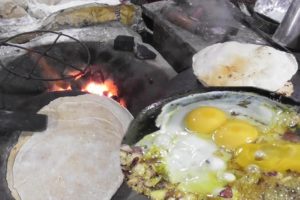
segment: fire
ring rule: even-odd
[[[50,90],[51,91],[61,91],[72,90],[71,86],[69,85],[65,87],[57,85],[53,85]]]
[[[86,87],[82,89],[82,91],[87,92],[94,94],[101,95],[99,96],[104,95],[106,94],[106,96],[111,97],[113,96],[112,91],[111,93],[107,85],[106,84],[91,82],[89,83],[85,86]]]
[[[117,87],[114,83],[113,81],[108,79],[103,83],[99,83],[92,81],[86,84],[87,85],[83,87],[82,91],[102,96],[104,95],[108,97],[118,97],[118,91]],[[119,103],[124,107],[126,107],[126,103],[125,103],[124,99],[119,99]]]
[[[100,70],[98,74],[102,74],[102,76],[99,80],[96,76],[90,76],[87,80],[84,74],[79,75],[74,78],[76,89],[78,85],[78,90],[102,96],[110,97],[119,102],[122,106],[127,107],[124,99],[118,97],[118,89],[112,80],[108,79],[103,82],[103,75]],[[42,75],[44,78],[59,79],[61,76],[59,72],[55,68],[50,65],[44,57],[40,57],[34,53],[30,55],[32,59],[39,64],[39,66],[44,70],[41,70]],[[69,81],[62,80],[47,83],[50,91],[63,91],[75,89],[74,88]],[[78,71],[69,71],[66,73],[70,76],[74,76],[78,74]],[[97,70],[93,75],[97,74]]]
[[[112,80],[108,79],[109,80],[105,80],[104,83],[100,83],[95,81],[88,81],[81,86],[81,91],[83,92],[87,92],[93,94],[99,95],[100,96],[104,96],[111,97],[115,99],[124,107],[126,107],[126,104],[124,99],[119,99],[118,96],[118,91],[117,87]],[[58,84],[61,82],[59,81],[51,87],[50,91],[61,91],[72,90],[71,84],[66,86],[67,85]]]
[[[114,96],[118,96],[118,91],[116,85],[111,80],[107,80],[103,83],[99,83],[95,82],[92,81],[86,84],[87,85],[83,87],[82,91],[84,92],[88,92],[94,94],[100,95],[104,95],[110,97]]]

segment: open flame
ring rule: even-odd
[[[110,93],[108,87],[104,84],[92,82],[88,84],[87,85],[84,89],[81,90],[83,91],[87,91],[87,92],[99,95],[104,95],[106,92],[108,97],[109,97],[113,96],[111,92]]]
[[[92,81],[88,82],[84,87],[82,87],[81,91],[86,92],[97,95],[110,97],[115,99],[118,98],[118,91],[117,87],[112,80],[108,79],[109,80],[105,80],[104,83],[99,83]],[[118,101],[123,107],[126,107],[126,104],[124,100],[124,99],[119,98]]]
[[[94,74],[90,74],[89,78],[85,79],[84,75],[78,76],[74,79],[76,86],[77,84],[76,90],[81,90],[82,92],[86,92],[97,95],[110,97],[119,102],[122,106],[126,107],[126,104],[124,100],[118,96],[118,88],[111,79],[107,79],[103,82],[104,77],[97,78],[97,70]],[[33,53],[34,54],[30,54],[32,59],[39,64],[39,66],[44,70],[41,70],[42,76],[46,78],[52,77],[53,78],[60,78],[61,76],[59,72],[49,64],[45,58]],[[57,81],[48,83],[49,91],[62,91],[73,90],[73,84],[65,80],[61,80]],[[74,71],[70,71],[66,74],[73,76],[79,72]]]
[[[61,91],[72,90],[71,86],[69,85],[65,87],[55,84],[54,85],[53,84],[49,90],[52,91]]]
[[[126,107],[126,104],[124,99],[120,98],[118,98],[118,91],[117,87],[112,80],[108,79],[109,80],[105,80],[104,83],[100,83],[95,81],[88,81],[80,87],[82,92],[87,92],[93,94],[95,94],[101,96],[106,96],[114,99],[120,103],[123,107]],[[71,84],[65,85],[60,84],[61,81],[58,81],[55,85],[54,83],[50,89],[50,91],[61,91],[72,90]]]
[[[91,81],[92,82],[87,83],[87,85],[83,87],[82,91],[84,92],[88,92],[94,94],[100,95],[104,95],[109,97],[118,96],[118,92],[117,88],[113,82],[114,81],[108,80],[107,80],[103,83],[99,83]]]

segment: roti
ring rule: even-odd
[[[193,56],[193,67],[194,73],[200,82],[207,86],[247,86],[256,87],[272,91],[276,91],[284,87],[286,84],[298,70],[298,65],[295,57],[291,54],[271,48],[273,47],[252,44],[240,43],[232,41],[231,42],[219,43],[213,45],[205,48]]]
[[[57,99],[53,101],[42,109],[39,113],[48,114],[49,121],[47,131],[32,133],[26,132],[22,133],[17,144],[15,145],[10,154],[7,169],[7,182],[14,198],[18,200],[41,200],[45,199],[58,200],[63,200],[110,199],[123,181],[123,177],[120,166],[119,153],[120,144],[123,136],[132,118],[128,111],[110,98],[90,94],[73,97],[65,97]]]

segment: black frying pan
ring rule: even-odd
[[[160,113],[163,106],[168,103],[176,99],[192,94],[207,92],[214,91],[230,91],[245,92],[249,92],[257,94],[263,96],[282,103],[300,107],[300,102],[294,100],[275,93],[260,89],[251,87],[208,87],[206,88],[204,87],[200,90],[195,90],[186,92],[188,93],[178,95],[174,95],[170,97],[161,100],[157,102],[150,105],[140,112],[137,116],[131,123],[123,140],[123,144],[127,144],[132,145],[136,143],[140,140],[146,135],[152,133],[159,129],[155,125],[155,120]],[[141,200],[148,199],[144,196],[138,195],[123,184],[123,186],[116,194],[126,191],[127,193],[131,192],[130,197],[126,198],[126,200]]]
[[[183,95],[192,92],[205,92],[213,90],[217,90],[218,88],[223,89],[220,87],[206,87],[201,84],[197,79],[197,78],[193,73],[193,68],[189,68],[180,73],[174,78],[170,81],[169,81],[167,86],[166,89],[165,97],[170,97],[175,96],[179,94]],[[298,71],[291,79],[294,89],[294,91],[290,98],[291,98],[296,101],[300,101],[300,74]],[[253,89],[245,87],[240,87],[240,90],[250,90],[254,92],[260,93],[262,92],[258,89]],[[225,91],[228,88],[224,87]]]
[[[163,99],[157,102],[150,105],[140,112],[137,116],[131,123],[123,140],[123,143],[131,145],[136,143],[146,135],[155,131],[159,129],[155,125],[155,120],[160,113],[163,106],[168,103],[176,99],[192,94],[207,92],[214,91],[230,91],[245,92],[249,92],[257,94],[271,99],[282,103],[296,106],[300,106],[300,102],[296,101],[291,98],[286,97],[276,93],[252,87],[208,87],[200,92],[196,90],[190,91],[184,94],[176,95]]]

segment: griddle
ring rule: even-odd
[[[244,92],[248,92],[263,96],[279,102],[285,104],[296,106],[298,106],[300,112],[300,101],[297,101],[292,98],[289,98],[276,93],[256,88],[252,87],[213,87],[211,88],[205,88],[205,91],[200,91],[199,88],[195,90],[193,89],[188,91],[184,93],[178,94],[180,93],[165,98],[150,105],[140,112],[136,117],[131,123],[123,139],[123,143],[131,145],[135,144],[146,135],[158,130],[155,124],[155,120],[160,113],[163,106],[168,103],[174,100],[188,95],[207,92],[216,91],[227,91]]]
[[[185,70],[177,75],[176,77],[169,81],[169,82],[166,88],[166,92],[164,96],[165,98],[178,95],[190,93],[188,92],[206,92],[216,90],[227,90],[225,89],[234,90],[247,91],[252,90],[250,91],[261,93],[262,90],[256,89],[257,88],[245,87],[206,87],[201,84],[193,73],[193,68],[188,68],[190,69]],[[290,98],[296,101],[300,102],[300,73],[299,71],[292,77],[291,81],[293,84],[294,88],[294,92]]]
[[[134,145],[139,141],[145,136],[158,130],[155,124],[155,120],[160,113],[163,106],[168,103],[176,99],[192,94],[207,92],[212,91],[230,91],[247,92],[251,92],[263,96],[267,97],[271,99],[282,103],[300,107],[300,102],[294,100],[275,93],[260,89],[251,87],[224,87],[206,88],[204,87],[194,79],[184,79],[187,78],[191,78],[191,71],[189,70],[175,78],[172,85],[169,85],[170,91],[165,95],[169,97],[167,97],[150,105],[140,112],[137,116],[131,123],[126,133],[122,143],[125,144]],[[123,184],[117,193],[126,191],[127,193],[131,192],[129,197],[125,200],[145,200],[149,199],[142,195],[139,195],[135,192],[131,190]],[[180,89],[180,91],[177,90]]]

